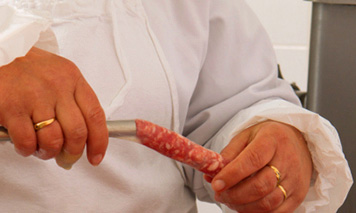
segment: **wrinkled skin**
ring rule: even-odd
[[[74,162],[79,159],[85,147],[87,147],[87,154],[89,162],[93,165],[97,165],[103,160],[108,143],[108,132],[106,127],[106,123],[105,115],[94,92],[85,80],[78,69],[73,63],[66,59],[37,48],[32,48],[25,57],[18,58],[11,63],[0,68],[0,124],[8,129],[9,134],[16,150],[20,154],[24,156],[34,155],[41,159],[47,159],[56,158],[58,164],[63,167],[69,169]],[[34,123],[40,122],[55,117],[55,122],[37,131],[32,127]]]
[[[258,124],[247,129],[234,137],[221,153],[223,157],[231,162],[220,172],[212,179],[205,176],[206,180],[212,183],[216,200],[241,213],[246,212],[293,212],[303,201],[309,189],[312,172],[312,163],[309,151],[302,135],[297,129],[288,125],[272,121],[267,121]],[[281,175],[280,183],[287,193],[287,199],[285,200],[281,189],[277,187],[277,180],[275,172],[267,165],[272,165],[278,169]]]

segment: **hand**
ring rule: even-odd
[[[74,162],[79,159],[86,145],[87,145],[87,156],[91,164],[97,165],[101,162],[106,150],[108,142],[108,133],[105,115],[94,92],[85,80],[76,66],[71,62],[64,58],[33,47],[25,57],[18,58],[11,63],[0,68],[0,125],[6,127],[17,152],[24,156],[34,155],[44,160],[56,157],[57,163],[61,166],[69,169]],[[37,131],[34,130],[33,124],[56,117],[55,122]]]
[[[218,173],[212,181],[212,186],[216,193],[215,198],[218,201],[225,204],[230,208],[239,212],[293,212],[303,201],[308,191],[312,173],[312,163],[309,151],[302,135],[297,129],[288,125],[271,121],[267,121],[251,127],[234,137],[229,144],[221,153],[223,157],[231,162]],[[285,189],[286,195],[286,200],[282,191],[277,185],[277,178],[274,170],[269,165],[273,166],[278,169],[281,175],[279,184]]]

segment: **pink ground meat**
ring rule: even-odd
[[[221,155],[211,150],[205,148],[176,133],[165,128],[144,120],[137,119],[136,122],[137,133],[137,137],[140,139],[142,144],[170,158],[191,166],[192,167],[212,177],[214,177],[227,163],[222,157]]]

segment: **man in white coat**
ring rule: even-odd
[[[240,212],[272,211],[277,212],[335,212],[345,199],[352,180],[336,131],[325,119],[300,107],[297,99],[287,82],[277,78],[277,63],[268,36],[243,0],[215,1],[161,0],[0,0],[0,124],[8,129],[13,144],[3,143],[0,150],[0,207],[4,212],[196,212],[195,199],[222,204],[224,211],[236,210]],[[117,139],[109,139],[105,120],[143,118],[183,134],[195,142],[221,153],[230,163],[213,179],[139,145]],[[37,130],[32,125],[47,121],[52,121]],[[57,167],[54,158],[59,166],[69,169],[75,163],[70,172]],[[88,161],[80,157],[85,149]]]

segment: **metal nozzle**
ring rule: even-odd
[[[107,121],[107,125],[109,133],[109,137],[118,138],[134,141],[139,142],[137,138],[136,137],[136,125],[135,120],[118,120],[114,121]],[[9,138],[8,131],[4,127],[0,126],[0,142],[3,141],[11,141],[10,136]]]

